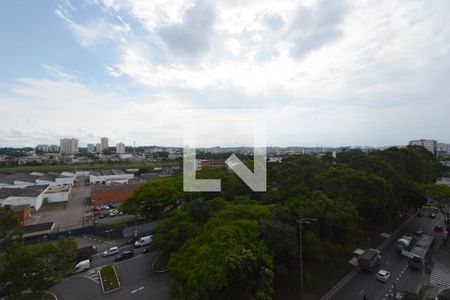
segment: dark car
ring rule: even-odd
[[[128,251],[125,251],[119,254],[115,257],[115,261],[117,262],[120,261],[130,258],[134,256],[134,252],[130,250],[126,250]]]
[[[112,209],[116,209],[117,207],[117,206],[113,204],[109,204],[109,208]]]
[[[436,225],[434,228],[435,231],[438,232],[444,231],[443,230],[443,226],[439,225]]]
[[[416,215],[419,217],[422,217],[423,215],[424,214],[420,211],[418,211]]]
[[[93,214],[94,218],[95,217],[102,215],[102,213],[98,211],[95,211]]]
[[[140,237],[133,237],[129,239],[126,241],[126,244],[131,245],[135,243],[139,238]]]

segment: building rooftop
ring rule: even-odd
[[[0,188],[0,199],[6,199],[9,197],[36,197],[42,193],[48,186],[49,185],[33,185],[35,186],[31,186],[23,188]]]
[[[37,178],[39,178],[39,177],[23,173],[15,173],[13,174],[1,174],[0,177],[0,183],[14,184],[15,181],[19,181],[31,183],[35,183]]]
[[[25,226],[18,228],[18,230],[24,237],[28,236],[32,236],[34,233],[49,232],[54,228],[54,222],[48,222],[46,223],[35,224],[31,225]]]

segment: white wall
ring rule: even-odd
[[[52,193],[48,193],[44,194],[43,198],[47,200],[48,203],[52,203],[59,202],[69,201],[69,198],[70,190],[65,192]]]

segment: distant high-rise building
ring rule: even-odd
[[[102,152],[101,148],[101,144],[99,143],[97,143],[95,147],[95,150],[97,153],[101,153]]]
[[[63,154],[74,154],[78,153],[78,140],[74,138],[65,138],[60,140],[60,153]]]
[[[37,145],[35,149],[37,150],[35,151],[41,151],[45,153],[49,152],[52,153],[59,152],[59,146],[55,145]]]
[[[90,153],[95,153],[96,151],[95,145],[93,144],[88,144],[87,147],[87,152]]]
[[[101,151],[99,152],[103,152],[103,151],[108,149],[109,147],[109,141],[107,137],[102,137],[101,140],[101,149],[100,147]]]
[[[118,143],[116,146],[116,153],[119,154],[125,154],[125,144],[123,143]]]
[[[437,156],[437,141],[435,140],[419,139],[421,140],[413,140],[409,142],[409,145],[421,146],[432,152],[434,156]]]

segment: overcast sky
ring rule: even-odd
[[[129,145],[167,145],[181,146],[183,142],[183,121],[194,109],[258,109],[265,112],[268,144],[277,146],[402,145],[415,138],[431,138],[450,143],[450,1],[446,0],[304,1],[228,0],[224,1],[156,0],[106,0],[44,1],[0,1],[0,146],[30,146],[47,143],[58,144],[61,137],[78,137],[81,145],[98,142],[101,136],[108,136],[113,144],[121,141]],[[202,145],[227,144],[245,145],[247,141],[239,138],[245,130],[232,125],[229,130],[216,135]],[[217,137],[233,137],[222,142]]]

